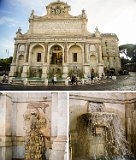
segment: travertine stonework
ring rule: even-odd
[[[87,92],[85,93],[70,93],[69,111],[70,127],[69,131],[70,133],[70,155],[69,155],[71,160],[78,159],[79,158],[79,154],[84,155],[81,153],[86,153],[85,146],[82,145],[82,150],[79,151],[79,146],[81,146],[80,142],[78,140],[79,132],[77,127],[78,121],[80,117],[88,114],[86,113],[95,113],[96,115],[101,112],[101,114],[96,118],[100,118],[101,122],[104,118],[100,117],[102,114],[103,109],[105,113],[116,115],[120,118],[120,124],[122,125],[124,132],[125,139],[127,140],[128,144],[129,151],[136,157],[136,150],[135,152],[136,144],[136,97],[136,93],[127,93],[121,92],[123,93],[116,92],[112,93],[106,92],[105,93],[95,92],[93,93]],[[100,139],[102,143],[99,144],[100,147],[95,147],[97,152],[99,152],[97,151],[103,152],[103,146],[102,148],[103,142],[102,139],[98,138],[98,142]],[[97,133],[102,132],[101,128],[98,128]],[[85,134],[83,137],[83,134],[81,139],[85,142]],[[93,151],[90,147],[90,149],[89,154]],[[94,144],[97,143],[97,140],[94,140]],[[88,121],[92,122],[91,117]],[[92,138],[90,137],[89,142],[90,140],[92,143]],[[87,121],[86,117],[84,117],[84,120]],[[84,130],[80,130],[83,132],[84,134]],[[97,125],[99,126],[98,122]],[[117,120],[116,123],[117,125]],[[89,129],[88,132],[89,134]],[[82,143],[85,144],[87,143]]]
[[[47,13],[43,16],[37,16],[33,10],[29,19],[29,28],[26,34],[21,34],[21,29],[19,28],[16,34],[14,52],[13,59],[9,76],[11,80],[14,77],[23,77],[21,78],[35,77],[46,78],[54,74],[61,77],[66,78],[69,74],[73,72],[77,72],[79,74],[76,76],[86,76],[91,73],[92,69],[100,76],[107,70],[111,68],[115,68],[117,72],[120,68],[120,60],[118,44],[118,37],[114,34],[109,33],[107,34],[100,33],[97,26],[94,33],[90,33],[87,29],[87,16],[84,9],[81,14],[77,16],[73,16],[69,14],[70,6],[66,3],[57,1],[52,3],[51,3],[46,7]]]
[[[68,149],[67,144],[68,146],[68,139],[67,134],[68,136],[67,119],[67,93],[50,93],[40,92],[42,93],[30,92],[24,93],[20,92],[16,93],[11,92],[9,93],[1,93],[0,96],[0,160],[9,160],[13,159],[24,160],[24,159],[29,160],[46,160],[57,160],[55,159],[62,160],[67,160]]]

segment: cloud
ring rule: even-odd
[[[1,43],[0,44],[0,58],[7,58],[9,56],[13,56],[14,44],[14,43],[13,39],[7,38],[9,39],[1,38],[0,37],[0,42],[3,42]],[[7,49],[9,53],[6,52]]]
[[[46,0],[46,5],[45,3],[45,1],[43,0],[13,0],[9,2],[11,3],[10,4],[15,7],[20,6],[25,8],[25,10],[29,10],[31,13],[32,8],[33,9],[39,14],[43,14],[43,13],[45,10],[45,4],[46,6],[47,4],[51,2],[47,1]]]
[[[19,24],[19,22],[17,20],[12,18],[3,16],[4,17],[0,17],[0,25],[7,24],[5,25],[9,25],[12,26],[10,25],[15,26]]]
[[[93,33],[95,28],[97,25],[101,33],[116,33],[118,36],[120,40],[120,44],[129,43],[136,43],[135,36],[136,38],[136,31],[135,33],[136,23],[135,19],[136,12],[135,7],[136,9],[136,0],[90,0],[68,0],[68,2],[71,6],[71,14],[77,15],[80,14],[82,9],[85,9],[86,11],[87,16],[88,20],[88,26],[87,24],[88,30]]]

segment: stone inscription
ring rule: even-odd
[[[36,22],[34,22],[33,27],[33,33],[37,33],[42,34],[42,33],[47,34],[64,34],[77,33],[81,33],[82,31],[82,21],[80,20],[70,20],[72,21],[64,20],[63,21],[61,20],[54,21],[54,20],[52,21]]]

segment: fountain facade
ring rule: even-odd
[[[102,103],[96,103],[90,102],[88,105],[87,109],[87,113],[83,114],[77,118],[77,133],[78,151],[77,155],[79,156],[79,159],[83,159],[87,160],[92,159],[115,159],[119,157],[123,159],[125,156],[129,155],[129,153],[127,147],[128,144],[126,140],[124,135],[124,131],[118,115],[114,113],[110,113],[106,112],[105,107]]]

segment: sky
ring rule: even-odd
[[[88,24],[87,26],[89,31],[92,33],[95,31],[95,27],[97,26],[100,32],[103,33],[116,33],[119,39],[119,45],[131,43],[136,45],[136,0],[62,0],[63,2],[67,2],[71,7],[71,9],[70,14],[75,16],[81,14],[81,10],[85,8],[88,20]],[[30,16],[32,9],[36,10],[35,11],[35,14],[40,16],[46,14],[46,10],[45,6],[46,6],[51,2],[58,1],[56,0],[0,0],[0,58],[6,58],[10,56],[13,56],[14,48],[14,38],[19,27],[21,27],[22,31],[22,33],[24,33],[28,30],[29,26],[29,24],[28,20]]]

